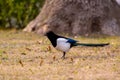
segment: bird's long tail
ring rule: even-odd
[[[74,46],[82,46],[95,47],[103,47],[109,45],[109,43],[101,43],[97,44],[87,43],[75,43]]]

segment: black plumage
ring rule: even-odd
[[[55,47],[57,49],[62,51],[63,53],[62,59],[63,58],[65,58],[65,55],[67,51],[70,51],[68,50],[74,46],[83,46],[96,47],[103,47],[107,45],[109,45],[109,43],[101,43],[97,44],[85,43],[77,43],[79,42],[75,40],[70,38],[65,38],[67,37],[60,36],[51,31],[50,31],[46,33],[46,35],[52,44],[54,48]]]

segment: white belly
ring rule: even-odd
[[[65,52],[69,51],[70,47],[70,43],[67,43],[67,40],[63,38],[59,38],[58,40],[57,38],[57,44],[56,49],[60,50],[61,51]]]

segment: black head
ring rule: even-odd
[[[59,36],[54,33],[55,32],[49,31],[45,34],[46,37],[47,35],[47,37],[51,42],[54,47],[56,46],[56,41],[58,37],[59,39]]]
[[[55,35],[55,33],[51,31],[47,31],[49,32],[46,32],[45,36],[48,36],[46,37],[50,36]]]

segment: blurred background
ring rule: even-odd
[[[13,28],[20,29],[24,28],[27,24],[29,22],[37,16],[37,15],[41,10],[41,8],[45,0],[0,0],[0,29],[4,29],[8,28],[6,29]]]

